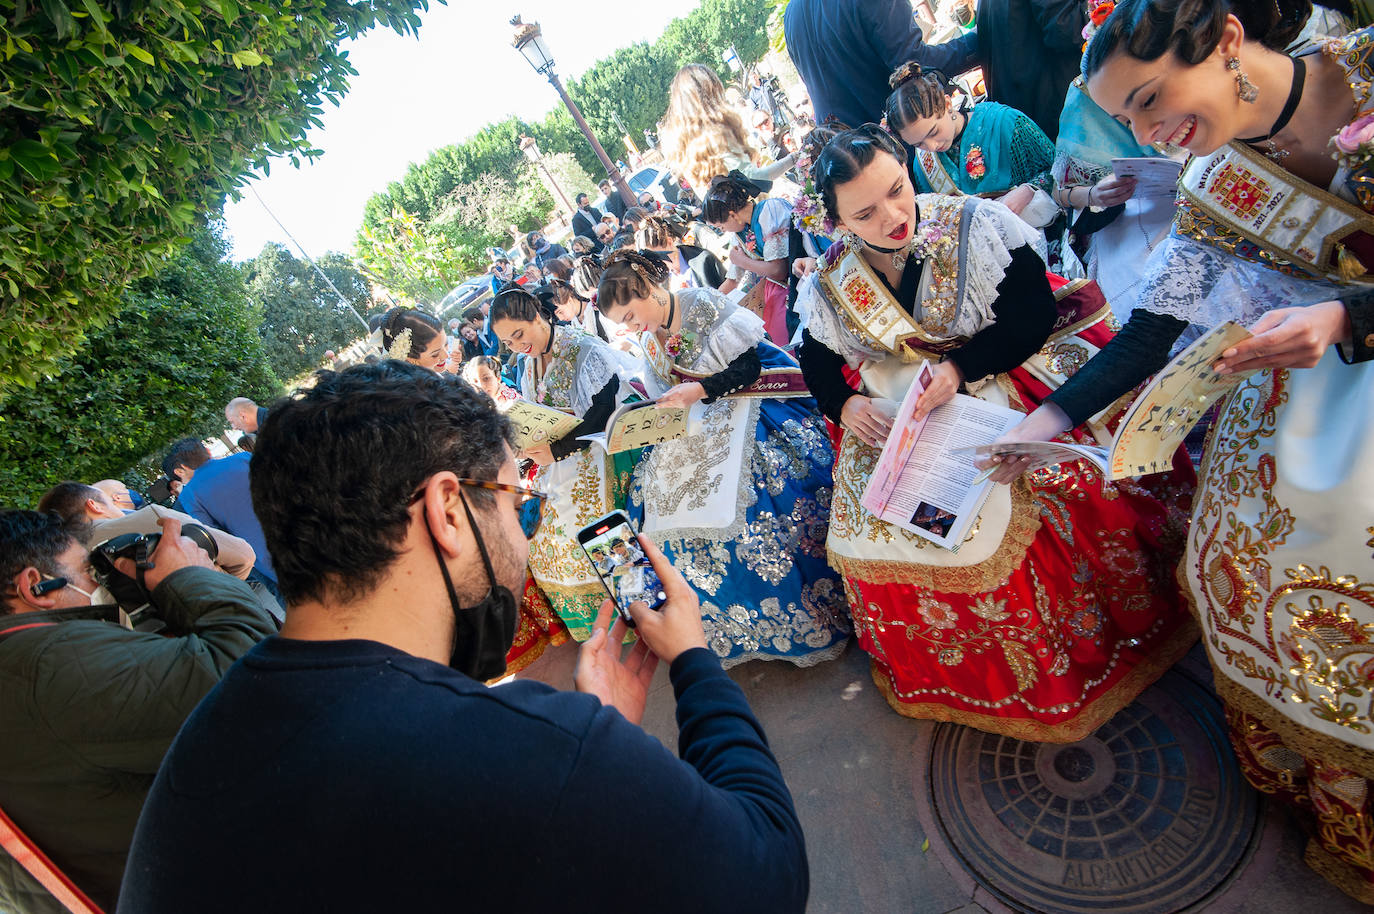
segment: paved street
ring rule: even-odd
[[[1309,911],[1336,914],[1366,910],[1314,874],[1301,861],[1303,842],[1283,809],[1262,803],[1219,754],[1228,752],[1209,693],[1210,675],[1200,647],[1146,695],[1091,738],[1068,749],[1051,749],[988,738],[962,728],[905,719],[892,712],[872,685],[866,655],[852,644],[839,660],[802,670],[785,663],[754,661],[730,671],[759,715],[796,800],[806,833],[811,872],[811,912],[935,914],[1019,911],[1202,911],[1233,914]],[[1117,788],[1099,783],[1111,751],[1135,740],[1138,746],[1117,755],[1144,772],[1156,755],[1162,762],[1153,778],[1120,770],[1146,798],[1134,822],[1123,822],[1134,799],[1118,792],[1115,812],[1089,793],[1111,798]],[[643,724],[671,748],[677,740],[665,668],[659,670]],[[522,675],[570,689],[577,645],[550,650]],[[1045,800],[1033,826],[1022,827],[1006,805],[981,805],[995,790],[1010,794],[1009,807]],[[962,759],[995,757],[999,766],[1026,759],[1026,769],[1008,778]],[[1064,841],[1045,844],[1044,833],[1055,803],[1065,808]],[[1004,785],[1025,783],[1039,769],[1046,780],[1018,794]],[[1070,840],[1082,831],[1101,843],[1103,856],[1090,844]],[[1060,900],[1027,905],[1024,900],[1035,891]],[[1158,739],[1147,747],[1139,735],[1152,731]],[[1118,832],[1128,837],[1113,858]],[[1058,795],[1085,797],[1078,806]],[[1153,834],[1148,824],[1163,817]],[[1129,835],[1144,836],[1134,847]]]

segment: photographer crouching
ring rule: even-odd
[[[4,588],[0,612],[0,806],[76,885],[108,911],[113,908],[138,815],[161,760],[185,718],[234,661],[276,626],[249,586],[212,566],[209,555],[182,533],[179,519],[162,519],[162,535],[142,575],[154,612],[167,624],[163,634],[148,634],[121,627],[116,607],[91,607],[97,586],[87,548],[56,515],[22,510],[0,510],[0,583]],[[132,559],[116,558],[114,567],[132,579],[139,573]]]

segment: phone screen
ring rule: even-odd
[[[581,544],[597,573],[617,603],[623,617],[628,618],[628,607],[635,602],[644,602],[652,609],[658,609],[666,600],[661,581],[644,554],[628,521],[622,515],[593,525],[584,531]]]

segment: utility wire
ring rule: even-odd
[[[315,261],[272,211],[263,200],[254,187],[250,185],[249,190],[268,214],[309,263],[338,298],[340,302],[352,312],[366,330],[370,329],[367,321],[340,292]]]

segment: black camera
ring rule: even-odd
[[[120,535],[96,546],[90,551],[90,561],[100,582],[127,612],[132,613],[150,604],[151,596],[145,584],[145,571],[154,567],[153,556],[163,535],[159,532],[145,534],[133,533]],[[183,524],[180,534],[190,539],[204,550],[213,562],[218,558],[218,546],[206,528],[197,524]],[[120,558],[130,559],[135,564],[135,574],[131,578],[116,567],[115,561]]]

